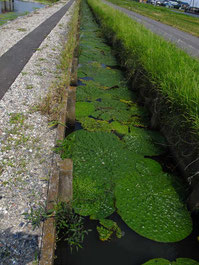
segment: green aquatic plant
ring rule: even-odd
[[[120,134],[128,134],[128,126],[126,125],[124,125],[116,121],[114,121],[110,123],[111,129],[114,131],[118,132]]]
[[[80,79],[83,85],[78,86],[77,90],[76,99],[78,101],[94,101],[97,99],[115,99],[119,100],[122,99],[127,100],[132,96],[136,97],[134,93],[133,95],[129,89],[128,91],[128,88],[124,86],[120,87],[112,87],[112,88],[105,86],[101,85],[95,81],[91,80],[88,80]],[[108,87],[108,91],[107,89]]]
[[[128,110],[124,110],[120,111],[119,109],[107,109],[104,108],[97,110],[94,112],[92,114],[93,117],[99,119],[107,121],[112,121],[110,120],[116,121],[120,121],[118,122],[124,123],[129,122],[131,118],[131,115]]]
[[[186,258],[179,258],[175,260],[177,261],[173,261],[171,262],[165,259],[159,258],[155,259],[153,259],[143,264],[144,265],[199,265],[199,262],[196,261],[192,259]]]
[[[153,156],[158,155],[165,152],[166,147],[166,143],[165,140],[161,134],[155,131],[148,130],[140,128],[136,128],[132,126],[131,125],[129,135],[126,135],[123,139],[126,144],[127,148],[135,153],[147,156]]]
[[[92,132],[93,131],[111,131],[111,127],[109,123],[107,121],[97,120],[92,118],[86,117],[87,118],[79,119],[79,121],[80,121],[83,128],[87,130]]]
[[[190,215],[174,187],[174,183],[173,176],[163,173],[159,164],[153,160],[145,159],[145,162],[136,165],[136,170],[130,172],[123,178],[118,179],[115,190],[116,201],[116,205],[118,212],[129,227],[141,235],[153,240],[161,242],[174,242],[179,241],[187,237],[192,232],[192,223]]]
[[[124,103],[118,100],[110,99],[103,99],[99,101],[97,101],[93,104],[95,104],[95,109],[98,110],[116,110],[120,111],[127,110],[128,108],[128,106]]]
[[[81,53],[79,58],[79,62],[80,64],[84,64],[88,62],[89,61],[103,63],[103,64],[112,65],[112,66],[117,65],[116,59],[111,55],[106,53],[104,47],[94,48],[88,45],[91,43],[91,46],[94,42],[92,39],[89,44],[88,40],[87,40],[83,42],[82,42],[82,40],[80,46],[80,51]]]
[[[78,119],[84,117],[86,117],[90,115],[94,112],[95,109],[93,104],[89,102],[76,102],[76,112],[75,112],[77,120]]]
[[[110,123],[106,121],[101,120],[97,120],[93,118],[86,117],[86,118],[79,119],[79,122],[81,122],[81,125],[85,130],[93,132],[96,131],[108,132],[115,131],[119,133],[120,134],[128,134],[128,126],[126,125],[124,125],[116,121]]]
[[[56,205],[55,206],[54,211],[55,209],[55,221],[57,237],[57,241],[63,240],[66,241],[70,248],[71,252],[75,249],[76,251],[80,248],[82,248],[82,244],[85,236],[87,235],[90,230],[86,230],[84,227],[84,220],[81,216],[76,214],[69,203],[61,202]]]
[[[111,51],[100,41],[98,49],[99,31],[95,24],[89,22],[86,14],[80,37],[80,63],[78,71],[78,76],[81,82],[77,90],[77,97],[78,101],[76,107],[77,118],[82,124],[84,129],[71,133],[59,147],[63,158],[71,158],[74,162],[74,196],[73,207],[75,212],[81,215],[100,220],[99,231],[103,240],[111,237],[110,229],[112,225],[109,220],[104,219],[111,215],[116,209],[128,226],[145,237],[162,242],[173,242],[183,239],[191,232],[192,224],[189,214],[176,190],[172,177],[164,173],[160,165],[152,160],[144,158],[145,155],[155,155],[163,152],[161,147],[165,145],[158,135],[134,127],[143,123],[148,119],[145,109],[132,103],[134,97],[129,90],[120,71],[101,61]],[[121,141],[112,131],[125,135]],[[137,145],[133,142],[135,137],[139,140]],[[117,229],[119,238],[122,232]],[[100,59],[101,50],[102,54]]]
[[[112,97],[113,96],[109,93],[105,93],[103,90],[103,86],[102,86],[98,83],[92,80],[85,80],[81,79],[82,84],[83,84],[82,86],[78,86],[77,90],[76,99],[78,101],[94,101],[100,98],[102,98],[107,99]]]
[[[91,219],[99,219],[107,217],[115,211],[114,202],[114,197],[112,183],[110,178],[110,174],[107,178],[107,181],[103,180],[100,180],[100,174],[97,174],[95,177],[89,174],[87,175],[83,174],[80,176],[74,176],[73,185],[74,198],[73,207],[76,213],[85,216],[90,216]]]
[[[97,226],[97,230],[99,235],[99,239],[102,241],[106,241],[110,240],[113,233],[113,231],[109,230],[102,226]]]
[[[73,206],[76,212],[85,216],[90,215],[95,219],[101,219],[106,217],[115,211],[114,202],[114,183],[116,179],[124,174],[125,170],[129,170],[134,165],[133,160],[133,155],[129,151],[125,149],[125,145],[120,141],[118,137],[111,133],[103,132],[89,132],[84,130],[80,130],[69,135],[59,147],[63,158],[69,157],[73,159],[74,163],[74,201]]]
[[[101,132],[88,132],[83,130],[79,130],[68,136],[64,141],[62,147],[66,149],[61,153],[63,158],[68,157],[72,158],[74,162],[74,200],[73,205],[75,212],[85,216],[90,216],[94,219],[104,219],[115,211],[114,201],[116,197],[116,206],[120,215],[127,225],[138,233],[146,237],[157,241],[166,242],[172,242],[180,240],[184,238],[190,234],[192,227],[191,219],[189,214],[174,187],[173,182],[173,178],[163,172],[160,165],[156,162],[130,152],[119,138],[111,133]]]
[[[125,84],[124,77],[122,76],[122,72],[119,70],[108,68],[106,68],[102,67],[100,63],[96,62],[92,62],[92,63],[83,64],[78,70],[78,74],[79,78],[84,77],[91,77],[98,83],[103,86],[113,87],[115,86],[119,86]],[[111,75],[111,79],[110,77]]]
[[[126,123],[129,125],[130,125],[131,128],[130,131],[134,128],[133,127],[143,128],[147,128],[149,124],[147,119],[137,116],[133,116],[132,118],[131,116],[130,122]]]
[[[97,226],[97,230],[99,234],[99,237],[101,241],[105,241],[110,240],[113,234],[115,234],[117,238],[121,238],[122,236],[122,232],[117,223],[112,220],[108,219],[101,219],[100,221],[100,225],[102,226]]]
[[[106,228],[107,229],[112,231],[116,234],[117,238],[121,238],[122,236],[122,232],[120,228],[117,224],[117,223],[112,220],[108,219],[101,219],[100,222],[100,224]]]

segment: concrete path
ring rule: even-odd
[[[8,89],[12,84],[36,50],[51,31],[57,24],[67,11],[75,0],[70,0],[67,4],[36,28],[17,43],[5,53],[0,57],[0,98],[1,100]]]
[[[189,34],[162,23],[158,22],[147,17],[141,15],[137,13],[118,6],[104,0],[102,1],[105,2],[105,3],[125,13],[130,17],[140,23],[141,23],[153,32],[176,44],[181,48],[191,55],[197,57],[199,57],[199,38],[193,36]]]

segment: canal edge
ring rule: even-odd
[[[78,58],[79,28],[79,16],[78,19],[75,31],[75,44],[73,49],[72,56],[68,69],[69,83],[67,87],[64,90],[62,101],[62,107],[60,113],[57,129],[56,142],[64,140],[65,136],[66,136],[67,126],[68,123],[75,124],[75,106],[76,96],[77,76]],[[52,210],[54,209],[54,205],[60,201],[69,202],[72,198],[73,190],[72,186],[73,178],[73,162],[71,159],[67,159],[61,160],[60,156],[54,156],[52,164],[52,173],[49,182],[46,207],[46,211]],[[50,217],[45,220],[43,224],[43,231],[42,235],[39,265],[54,265],[54,257],[56,245],[56,229],[54,217]],[[76,3],[76,8],[78,8],[78,14],[79,10],[80,1],[78,0]]]

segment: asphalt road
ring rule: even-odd
[[[115,8],[116,9],[120,10],[125,13],[131,18],[135,20],[140,23],[141,23],[153,32],[176,44],[179,47],[184,50],[191,55],[199,58],[199,38],[191,35],[187,33],[167,25],[151,19],[147,17],[141,15],[137,13],[124,8],[118,6],[104,0],[103,0],[105,3]]]
[[[8,89],[12,84],[15,80],[26,64],[45,38],[46,38],[51,31],[57,24],[67,11],[75,0],[70,0],[67,4],[58,11],[51,16],[40,25],[31,32],[16,44],[0,57],[0,98],[1,100]]]

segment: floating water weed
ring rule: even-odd
[[[192,230],[192,222],[189,214],[184,204],[181,200],[178,193],[176,191],[173,186],[173,176],[163,173],[162,170],[156,162],[148,159],[143,165],[138,167],[123,178],[117,181],[115,192],[116,200],[116,207],[118,208],[118,212],[126,223],[136,232],[150,239],[161,242],[173,242],[182,240],[190,234]]]
[[[105,241],[110,240],[113,234],[115,234],[117,238],[121,238],[122,236],[122,232],[117,223],[109,219],[101,219],[100,221],[100,225],[102,226],[97,226],[97,230],[99,234],[99,237],[101,241]]]
[[[175,260],[177,261],[171,261],[173,262],[167,261],[169,260],[158,258],[160,259],[153,259],[143,264],[144,265],[198,265],[199,263],[199,262],[196,261],[188,258],[179,258]]]
[[[103,219],[110,216],[116,209],[128,226],[140,234],[154,240],[164,242],[173,242],[183,239],[191,232],[192,226],[190,215],[182,202],[171,177],[163,172],[159,163],[143,157],[147,155],[156,155],[162,153],[164,148],[160,148],[155,145],[165,146],[160,135],[155,133],[135,128],[136,122],[144,126],[147,121],[148,115],[145,109],[131,102],[135,95],[129,91],[123,76],[119,70],[106,67],[107,62],[100,60],[105,58],[110,50],[98,37],[95,32],[99,33],[96,24],[89,20],[90,14],[86,11],[80,39],[80,65],[78,71],[78,75],[83,85],[78,87],[77,91],[76,116],[77,120],[82,123],[83,129],[70,134],[59,147],[63,158],[71,158],[74,162],[74,198],[73,207],[75,212],[84,216],[88,216],[92,219]],[[103,239],[111,236],[105,224],[97,228],[103,235]],[[121,140],[112,132],[117,132],[125,136]]]
[[[155,131],[151,131],[144,129],[132,127],[131,128],[129,135],[125,136],[124,140],[128,149],[135,153],[136,153],[147,156],[153,156],[158,155],[165,152],[166,148],[166,144],[165,140],[162,135]]]

